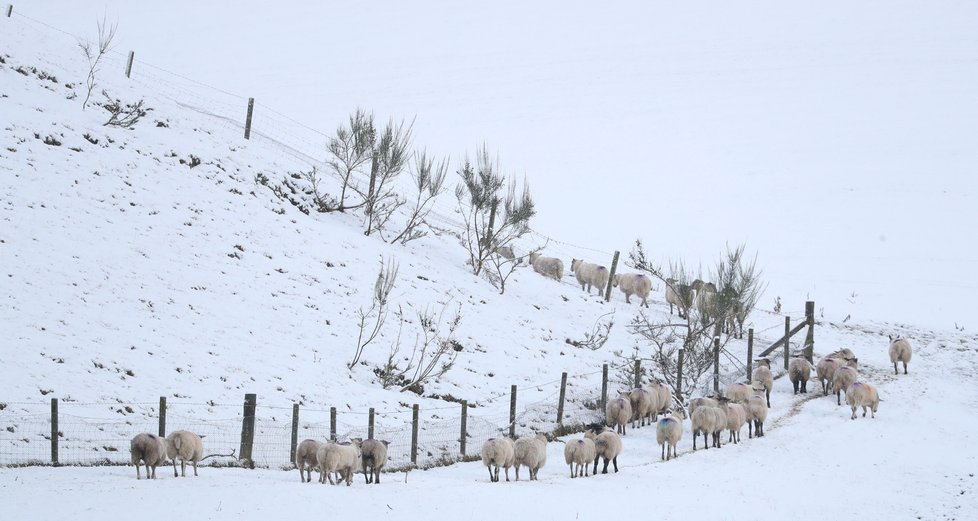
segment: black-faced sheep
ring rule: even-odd
[[[506,481],[509,482],[508,472],[509,468],[515,464],[515,447],[513,441],[508,438],[503,437],[499,438],[489,438],[483,445],[481,451],[481,458],[484,465],[488,468],[491,482],[499,482],[499,470],[501,466],[505,469],[505,473]]]
[[[606,267],[595,264],[589,263],[579,259],[572,259],[571,266],[571,270],[584,291],[590,294],[592,286],[597,289],[599,295],[603,294],[609,279],[609,272]]]
[[[165,442],[167,457],[173,461],[174,471],[174,476],[177,477],[176,462],[178,457],[181,461],[181,476],[185,477],[186,462],[191,460],[194,471],[194,476],[197,476],[197,464],[203,457],[203,447],[201,437],[189,431],[174,431],[166,437]]]
[[[136,466],[137,474],[137,480],[141,479],[140,470],[140,461],[144,464],[146,469],[147,479],[156,479],[156,470],[157,466],[165,464],[167,455],[165,446],[163,440],[159,437],[153,434],[147,433],[139,433],[131,441],[131,461]]]
[[[566,463],[570,466],[571,474],[571,478],[582,476],[588,476],[591,462],[595,460],[596,456],[596,451],[594,441],[588,437],[582,439],[569,441],[565,446],[564,454]]]
[[[652,282],[650,278],[642,274],[634,273],[630,274],[616,274],[613,281],[613,286],[618,288],[626,295],[626,303],[630,303],[630,296],[634,294],[642,299],[641,306],[649,307],[647,300],[651,290]]]
[[[540,433],[531,437],[524,437],[517,440],[514,447],[514,459],[516,480],[519,481],[519,473],[521,465],[526,466],[529,470],[530,480],[538,480],[538,470],[545,465],[547,457],[547,446],[548,440],[545,434]]]
[[[317,452],[322,444],[318,441],[313,439],[304,439],[298,446],[296,450],[295,464],[300,473],[300,482],[311,482],[311,473],[313,469],[318,467]]]
[[[597,425],[592,425],[590,430],[585,433],[585,437],[592,439],[595,445],[595,453],[593,474],[597,475],[597,468],[599,459],[604,459],[602,473],[607,474],[609,462],[612,462],[616,473],[618,472],[617,459],[622,450],[622,444],[621,439],[614,431],[608,430],[605,426]]]
[[[560,281],[563,275],[564,267],[563,263],[560,259],[552,257],[545,257],[536,252],[529,254],[529,261],[534,270],[540,274],[554,279]]]
[[[898,337],[894,337],[890,337],[891,342],[889,348],[889,355],[890,359],[893,364],[895,374],[899,374],[897,365],[899,361],[903,363],[904,374],[907,374],[907,365],[910,361],[912,356],[912,349],[910,344],[906,339]]]
[[[661,459],[666,460],[676,457],[676,447],[682,436],[683,430],[681,409],[671,411],[668,415],[658,420],[656,427],[656,441],[662,448]]]

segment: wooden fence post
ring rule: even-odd
[[[467,401],[462,399],[461,406],[462,404],[461,410],[460,443],[460,452],[462,457],[464,458],[466,453],[467,431]]]
[[[294,463],[296,463],[296,456],[298,441],[299,419],[299,403],[293,403],[292,420],[291,442],[290,453],[290,460]]]
[[[162,438],[166,436],[166,396],[161,396],[159,400],[159,416],[158,435]]]
[[[637,358],[634,362],[634,388],[640,388],[641,384],[641,360]]]
[[[808,327],[805,344],[804,351],[805,356],[809,363],[813,363],[814,339],[814,331],[815,321],[814,317],[815,309],[815,305],[814,301],[806,301],[806,320]]]
[[[784,369],[787,370],[788,369],[790,354],[789,355],[790,337],[791,332],[790,321],[790,316],[785,316],[785,325],[784,348]]]
[[[51,460],[53,466],[59,466],[59,460],[58,449],[59,441],[59,429],[58,425],[59,421],[58,414],[58,398],[51,398]]]
[[[748,332],[747,355],[747,379],[749,382],[752,378],[753,358],[753,352],[754,332],[753,328],[749,328]]]
[[[368,439],[374,439],[374,429],[375,409],[371,406],[368,413]]]
[[[682,390],[683,374],[683,368],[684,350],[680,349],[678,352],[677,373],[676,388],[676,397],[680,404],[684,403],[683,402]]]
[[[509,436],[513,439],[515,439],[515,431],[516,411],[517,389],[517,385],[511,385],[510,417]]]
[[[8,4],[7,17],[10,18],[12,14],[13,6],[11,3],[9,6]]]
[[[562,424],[562,419],[564,410],[565,396],[565,392],[567,380],[567,372],[563,372],[562,374],[559,394],[559,398],[557,410],[557,424],[560,425]]]
[[[239,459],[244,461],[246,467],[250,468],[254,468],[252,457],[255,429],[256,394],[249,393],[245,395],[243,407],[243,415]]]
[[[131,72],[133,64],[134,58],[134,51],[130,51],[128,57],[126,69],[126,77],[129,78],[131,77]]]
[[[609,367],[606,362],[602,367],[602,384],[601,388],[600,411],[603,413],[607,405],[608,381],[608,373]]]
[[[614,253],[610,271],[609,274],[609,278],[605,294],[605,302],[610,301],[613,284],[620,253],[617,249]]]
[[[337,412],[336,407],[330,407],[330,440],[335,442],[337,439]]]
[[[247,109],[244,138],[248,141],[250,138],[252,121],[254,104],[254,98],[249,98]]]
[[[715,335],[714,340],[714,392],[719,395],[719,387],[720,377],[719,364],[720,342],[720,337]]]
[[[419,404],[414,404],[412,408],[412,427],[411,450],[411,462],[414,467],[417,463],[418,441],[419,421]]]

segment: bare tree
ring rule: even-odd
[[[401,392],[410,390],[419,394],[423,393],[424,384],[447,373],[452,367],[462,347],[452,336],[461,322],[461,305],[457,305],[452,313],[446,317],[446,312],[450,310],[447,303],[438,314],[428,308],[415,312],[420,333],[416,334],[410,357],[400,356],[401,336],[400,331],[397,339],[392,345],[385,365],[375,368],[374,372],[380,378],[382,386],[386,389],[397,385]],[[402,329],[405,321],[401,309],[398,314]]]
[[[124,103],[120,100],[111,98],[104,89],[102,93],[106,100],[101,106],[110,113],[110,118],[102,126],[112,126],[124,128],[133,128],[140,119],[154,109],[144,106],[144,100],[140,99],[137,103]]]
[[[398,242],[404,244],[427,235],[427,231],[421,228],[432,209],[435,199],[444,192],[444,184],[448,169],[448,162],[444,160],[435,165],[433,159],[428,157],[427,152],[423,150],[415,154],[412,176],[417,193],[413,208],[410,213],[403,230],[389,242]]]
[[[565,342],[576,347],[589,349],[593,351],[599,349],[604,346],[607,341],[614,323],[614,311],[599,316],[593,325],[590,331],[585,332],[583,340],[573,340],[566,337]],[[603,320],[607,318],[607,322]]]
[[[462,180],[455,190],[459,211],[465,222],[462,238],[462,242],[469,254],[469,262],[475,275],[480,274],[488,257],[500,247],[510,245],[511,242],[529,232],[529,221],[535,213],[534,203],[525,182],[521,193],[517,195],[517,187],[515,181],[510,181],[504,195],[503,190],[506,180],[500,171],[498,160],[492,159],[487,147],[483,146],[477,152],[474,166],[468,158],[458,173]]]
[[[358,311],[359,321],[359,331],[354,356],[348,366],[351,370],[359,362],[366,347],[377,338],[386,321],[388,314],[389,297],[395,283],[399,268],[398,264],[394,261],[389,261],[385,264],[381,257],[380,268],[373,292],[371,306],[366,309],[361,307]]]
[[[392,188],[391,183],[399,176],[408,164],[413,124],[405,126],[404,122],[397,124],[390,120],[371,150],[371,164],[368,190],[365,199],[365,213],[366,229],[364,234],[369,236],[374,231],[381,232],[395,211],[407,201]]]
[[[101,20],[97,21],[98,35],[97,43],[86,40],[79,40],[78,44],[82,51],[88,63],[88,72],[86,80],[86,95],[83,102],[83,110],[85,109],[93,91],[97,83],[97,76],[102,59],[106,53],[110,50],[112,41],[116,33],[117,24],[108,25],[104,16]]]
[[[327,163],[340,179],[342,185],[339,200],[333,205],[326,205],[322,211],[344,211],[348,209],[357,208],[367,204],[365,200],[353,206],[346,206],[346,198],[348,189],[356,189],[354,176],[371,160],[377,136],[372,113],[367,113],[362,109],[358,108],[350,117],[347,125],[341,125],[330,139],[327,148],[330,156]]]

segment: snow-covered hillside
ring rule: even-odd
[[[287,467],[292,404],[301,404],[300,438],[328,435],[330,406],[338,409],[340,437],[365,434],[369,407],[377,411],[377,437],[393,439],[391,465],[403,468],[410,440],[411,405],[421,406],[420,463],[426,467],[457,458],[459,400],[469,401],[467,456],[509,424],[510,385],[518,386],[517,434],[554,427],[561,372],[569,373],[565,424],[581,424],[601,417],[592,409],[600,394],[602,364],[611,364],[610,393],[626,385],[629,353],[649,349],[625,327],[640,311],[616,290],[610,303],[583,293],[569,274],[558,283],[522,267],[502,294],[467,269],[451,192],[441,196],[436,231],[403,247],[364,235],[359,213],[303,214],[264,185],[308,169],[319,160],[291,141],[294,122],[270,117],[250,141],[243,140],[240,121],[224,116],[240,107],[217,107],[190,82],[161,71],[128,81],[122,74],[125,55],[109,54],[97,89],[127,101],[142,99],[153,109],[132,131],[102,126],[108,114],[98,106],[80,107],[86,69],[72,37],[18,17],[3,20],[0,35],[0,327],[5,338],[0,393],[0,465],[47,461],[50,452],[49,399],[60,399],[62,463],[125,463],[129,438],[138,431],[156,431],[158,396],[168,398],[167,426],[204,432],[209,454],[238,447],[244,393],[258,394],[257,470],[204,468],[197,480],[174,480],[164,471],[157,483],[137,484],[126,467],[0,469],[4,509],[20,517],[51,518],[78,511],[131,512],[146,504],[160,504],[177,488],[190,499],[166,514],[248,518],[311,513],[322,494],[352,494],[336,514],[394,514],[408,519],[465,515],[486,519],[504,509],[546,518],[610,514],[601,496],[649,497],[656,515],[669,519],[690,513],[725,519],[786,517],[802,505],[807,518],[840,517],[974,519],[978,454],[968,413],[978,402],[978,389],[969,381],[978,368],[978,337],[969,331],[934,330],[914,324],[819,319],[815,329],[816,356],[847,346],[857,352],[863,377],[879,386],[884,401],[876,419],[848,421],[849,410],[820,395],[793,396],[786,378],[776,380],[766,437],[692,455],[688,422],[678,460],[660,464],[652,428],[628,431],[619,475],[570,481],[562,461],[563,444],[552,443],[540,483],[489,485],[479,462],[386,477],[381,488],[300,486]],[[457,365],[443,377],[425,384],[422,394],[382,389],[373,370],[386,361],[392,343],[402,342],[405,357],[419,334],[417,311],[459,312]],[[352,371],[359,310],[369,308],[379,268],[392,259],[401,267],[389,301],[407,317],[402,330],[393,315]],[[786,314],[797,325],[808,294],[783,295],[784,314],[758,308],[749,319],[760,350],[781,336]],[[893,375],[886,352],[888,334],[906,335],[916,348],[909,375]],[[743,380],[747,342],[731,339],[721,381]],[[605,261],[574,236],[547,245],[555,255]],[[611,315],[614,321],[607,344],[596,350],[571,346]],[[660,318],[669,314],[661,286],[654,288],[649,313]],[[37,504],[33,498],[43,488],[58,488],[62,501]],[[103,490],[126,490],[126,498],[109,500]],[[423,147],[430,136],[418,132],[416,143]]]

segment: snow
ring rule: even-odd
[[[60,399],[63,463],[125,463],[131,435],[156,429],[157,397],[168,397],[168,427],[204,431],[207,454],[237,449],[243,393],[258,394],[258,469],[203,467],[198,478],[135,482],[132,467],[1,467],[2,512],[18,519],[142,513],[146,515],[249,519],[318,513],[323,495],[353,495],[329,504],[338,515],[379,514],[414,518],[614,515],[645,498],[659,518],[820,518],[975,519],[977,452],[970,413],[977,403],[978,344],[971,305],[977,256],[960,229],[976,220],[973,139],[978,113],[973,5],[936,1],[923,10],[912,4],[828,2],[804,8],[760,1],[749,6],[617,4],[615,9],[500,3],[415,6],[297,5],[171,3],[164,7],[107,1],[105,13],[120,20],[119,52],[108,56],[98,87],[128,101],[144,98],[154,110],[132,131],[103,127],[105,111],[76,99],[85,71],[72,34],[92,34],[98,8],[53,0],[15,7],[15,17],[0,20],[0,133],[0,324],[5,339],[0,418],[0,465],[48,458],[48,399]],[[500,151],[506,171],[527,177],[539,205],[533,242],[554,236],[547,253],[599,261],[641,236],[654,254],[710,264],[727,240],[756,249],[770,289],[749,321],[762,348],[779,338],[786,314],[797,324],[806,299],[817,301],[816,355],[849,346],[883,398],[877,418],[853,420],[831,397],[792,397],[786,377],[776,380],[766,437],[692,454],[688,422],[677,461],[660,462],[652,428],[628,431],[618,475],[569,480],[560,443],[552,443],[539,482],[489,484],[479,462],[388,474],[378,487],[300,485],[287,467],[292,403],[302,403],[300,437],[327,436],[330,406],[338,408],[340,437],[364,434],[367,408],[376,407],[378,437],[392,438],[393,467],[404,467],[412,404],[421,405],[423,465],[458,450],[457,404],[438,395],[469,400],[469,454],[508,423],[509,386],[519,385],[518,434],[553,426],[560,372],[569,372],[567,423],[591,421],[603,363],[612,363],[611,393],[623,384],[615,352],[646,348],[624,327],[640,310],[616,292],[610,304],[581,292],[570,277],[556,283],[522,268],[501,294],[467,271],[463,249],[450,234],[432,235],[403,247],[365,236],[357,213],[304,215],[256,181],[260,173],[274,182],[322,160],[322,138],[356,105],[397,117],[418,115],[415,143],[456,160],[484,139]],[[358,309],[368,307],[381,258],[401,263],[392,301],[408,316],[403,338],[414,339],[417,310],[461,309],[458,365],[419,395],[381,390],[372,373],[399,335],[392,317],[361,365],[349,370]],[[891,374],[886,334],[906,334],[916,349],[909,376]],[[616,321],[607,345],[594,351],[569,346],[612,310]],[[746,343],[732,340],[721,380],[741,380]],[[246,97],[259,98],[252,141],[240,138]],[[458,221],[450,192],[437,204],[438,224],[451,231]],[[134,77],[122,77],[127,46],[138,52]],[[661,287],[655,287],[649,314],[666,317]],[[783,298],[784,316],[769,310],[775,296]],[[371,38],[355,46],[352,37],[362,27]],[[36,500],[55,489],[58,501]],[[241,26],[261,33],[242,39]]]

